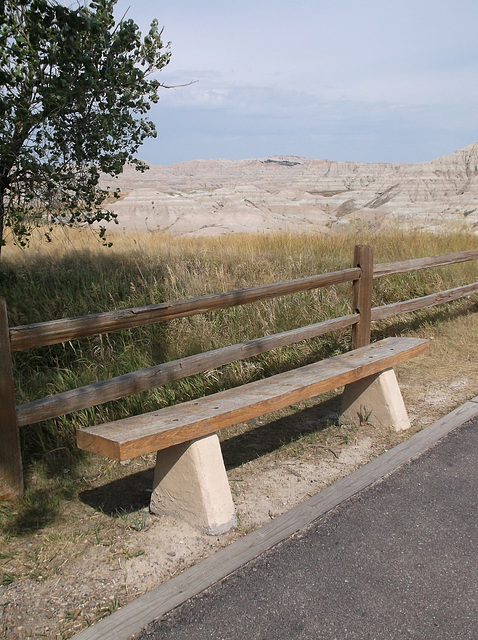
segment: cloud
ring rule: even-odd
[[[166,163],[197,157],[262,157],[276,153],[366,161],[420,161],[449,153],[478,139],[478,85],[476,81],[478,62],[475,31],[478,14],[477,0],[460,0],[459,4],[443,0],[404,0],[393,4],[379,0],[343,0],[339,3],[316,0],[244,0],[240,3],[226,3],[215,0],[205,4],[186,0],[178,0],[161,8],[160,23],[165,25],[165,39],[172,39],[172,62],[158,77],[166,84],[196,84],[162,92],[162,100],[150,111],[159,131],[158,141],[147,143],[142,150],[151,162]],[[132,15],[154,11],[150,4],[129,0]]]
[[[453,151],[478,139],[478,106],[459,102],[445,105],[435,102],[408,105],[398,101],[341,98],[333,100],[324,100],[308,92],[279,87],[264,87],[237,84],[223,89],[218,94],[214,87],[203,88],[201,92],[187,88],[191,93],[181,95],[179,90],[172,96],[162,100],[154,109],[152,115],[158,126],[159,140],[143,147],[145,159],[156,164],[165,164],[195,158],[226,158],[235,159],[286,154],[335,160],[415,162],[427,160]]]

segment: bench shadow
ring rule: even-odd
[[[84,503],[96,510],[111,516],[116,516],[122,513],[131,513],[140,510],[149,506],[154,470],[153,468],[149,468],[110,482],[98,487],[84,490],[79,493],[79,499]]]
[[[312,406],[302,409],[289,416],[282,417],[262,425],[258,424],[261,420],[253,421],[257,426],[244,433],[222,440],[221,445],[226,470],[231,470],[276,450],[284,445],[298,440],[303,436],[323,430],[332,422],[337,420],[340,402],[340,395]],[[78,495],[81,501],[96,510],[112,516],[134,512],[148,507],[152,488],[154,469],[150,468],[107,483],[99,487],[84,490]]]
[[[327,400],[297,411],[294,414],[277,419],[262,425],[260,418],[254,421],[258,426],[242,434],[221,441],[221,447],[225,465],[227,470],[233,469],[253,460],[275,451],[284,445],[296,441],[309,434],[316,433],[325,428],[332,422],[337,422],[340,405],[340,396],[336,396]]]

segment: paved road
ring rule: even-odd
[[[478,550],[478,418],[451,432],[433,447],[380,482],[362,491],[304,530],[259,557],[224,580],[152,624],[134,638],[143,640],[279,640],[349,640],[478,640]]]

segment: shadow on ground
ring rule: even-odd
[[[221,446],[225,465],[227,470],[233,469],[262,456],[273,452],[285,445],[298,440],[307,435],[320,431],[338,420],[338,411],[341,398],[336,396],[330,399],[298,411],[292,415],[286,416],[263,425],[260,418],[254,421],[256,427],[242,434],[223,440]]]
[[[82,491],[79,495],[80,500],[91,507],[108,515],[115,516],[119,513],[130,513],[147,507],[149,503],[153,481],[153,477],[154,469],[150,468],[107,483],[102,486]]]

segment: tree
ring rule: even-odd
[[[113,10],[117,0],[92,0],[84,6],[66,7],[53,0],[0,0],[0,247],[5,244],[4,229],[10,227],[15,243],[26,245],[34,225],[47,222],[51,224],[101,223],[116,218],[103,206],[108,192],[100,187],[100,174],[118,175],[127,161],[134,163],[140,171],[148,167],[133,156],[145,138],[157,136],[154,124],[144,117],[151,105],[159,100],[158,90],[164,85],[150,75],[166,67],[170,58],[169,44],[164,45],[157,21],[153,21],[148,34],[143,38],[137,25],[130,19],[115,20]],[[104,238],[104,227],[100,226],[100,235]]]

